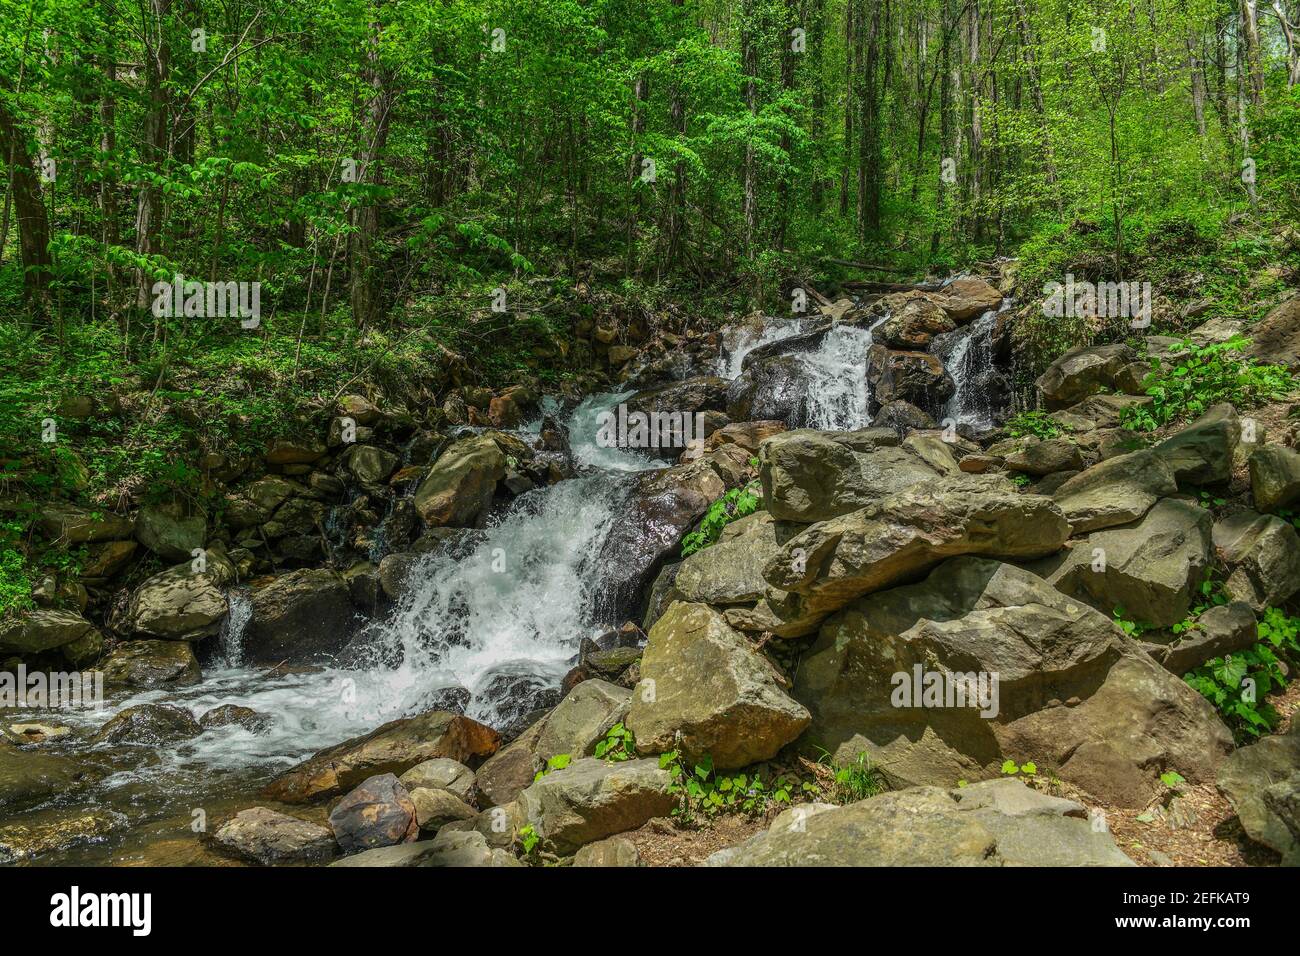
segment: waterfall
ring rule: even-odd
[[[980,430],[994,427],[994,398],[986,387],[983,378],[993,367],[992,334],[998,312],[990,309],[975,321],[960,329],[936,338],[933,350],[955,382],[955,392],[944,407],[943,416],[959,425],[968,425]]]
[[[722,333],[722,347],[717,361],[716,374],[729,381],[741,376],[744,358],[753,350],[762,346],[787,339],[804,331],[806,324],[802,318],[787,321],[775,322],[756,329],[753,325],[742,325],[729,328]]]
[[[243,661],[243,633],[252,614],[252,603],[249,589],[245,587],[231,589],[227,596],[229,611],[227,617],[222,623],[219,635],[220,659],[228,667],[238,667]]]
[[[869,327],[839,324],[830,331],[816,350],[800,356],[800,361],[805,369],[807,385],[805,405],[806,427],[828,430],[854,430],[870,426],[870,388],[867,377],[868,356],[873,342],[873,332],[888,316],[884,316]]]

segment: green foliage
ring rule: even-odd
[[[1215,706],[1238,740],[1259,737],[1275,728],[1280,718],[1275,709],[1264,699],[1272,690],[1285,687],[1287,682],[1281,663],[1273,647],[1263,641],[1244,651],[1210,660],[1184,675],[1184,680]]]
[[[1280,399],[1297,386],[1297,380],[1284,366],[1263,364],[1241,356],[1249,346],[1249,339],[1236,337],[1225,342],[1196,347],[1190,340],[1184,340],[1169,358],[1151,357],[1151,371],[1144,381],[1145,391],[1154,399],[1150,407],[1129,406],[1120,414],[1123,426],[1136,431],[1149,431],[1178,420],[1196,418],[1214,404],[1226,402],[1242,408]]]
[[[1213,569],[1207,567],[1204,576],[1197,589],[1199,600],[1190,610],[1186,618],[1182,621],[1176,623],[1169,629],[1176,635],[1182,635],[1199,626],[1198,619],[1204,612],[1212,607],[1225,605],[1230,602],[1230,598],[1223,589],[1222,583],[1215,579]]]
[[[832,765],[833,777],[831,796],[834,801],[841,804],[846,804],[869,798],[885,791],[887,787],[883,774],[873,764],[865,753],[859,753],[853,761],[844,765]],[[830,756],[824,753],[824,758]]]
[[[1064,433],[1064,429],[1046,413],[1041,411],[1025,411],[1017,414],[1007,421],[1005,427],[1009,435],[1014,438],[1032,436],[1045,440],[1057,438]]]
[[[1159,778],[1164,785],[1171,791],[1177,791],[1182,784],[1186,782],[1184,777],[1177,772],[1172,770],[1161,773]]]
[[[558,754],[548,759],[545,766],[540,770],[535,773],[534,781],[539,780],[544,776],[550,772],[563,769],[571,763],[571,755],[567,754]]]
[[[1289,616],[1280,608],[1273,607],[1266,610],[1262,620],[1257,623],[1257,633],[1261,641],[1266,641],[1274,648],[1300,661],[1300,617]]]
[[[1034,777],[1037,773],[1037,765],[1032,761],[1028,761],[1023,764],[1018,765],[1014,760],[1006,759],[1001,767],[1001,773],[1009,776],[1020,775],[1028,777]]]
[[[518,834],[519,841],[526,857],[532,858],[540,843],[540,838],[532,824],[528,824],[521,828]]]
[[[594,751],[594,756],[612,762],[618,762],[632,759],[635,755],[635,737],[632,731],[621,722],[616,722],[606,733],[602,739],[597,742]]]
[[[712,817],[721,813],[738,812],[754,816],[763,815],[770,807],[790,804],[794,787],[782,777],[767,782],[757,773],[720,774],[715,771],[711,757],[707,755],[691,767],[683,763],[680,751],[672,750],[659,755],[659,767],[669,771],[672,781],[669,792],[680,798],[672,814],[687,823],[694,821],[697,816]]]
[[[743,488],[729,490],[710,506],[698,529],[689,533],[683,538],[681,555],[686,557],[716,542],[725,526],[755,512],[763,506],[757,481],[752,481]]]
[[[1117,626],[1127,635],[1135,638],[1139,636],[1150,628],[1148,624],[1128,619],[1126,610],[1121,606],[1116,606],[1113,611],[1113,619]]]

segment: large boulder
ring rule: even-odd
[[[707,412],[724,412],[727,406],[728,381],[714,376],[699,376],[642,390],[627,398],[624,403],[628,416],[640,413],[653,422],[652,416],[673,416],[663,428],[654,429],[651,433],[657,443],[648,448],[652,453],[661,452],[665,454],[678,453],[687,447],[687,438],[695,436],[694,424],[697,415]]]
[[[1108,615],[1121,606],[1127,619],[1165,628],[1184,620],[1190,610],[1212,558],[1212,515],[1200,506],[1174,498],[1161,500],[1140,520],[1129,525],[1092,533],[1081,541],[1075,541],[1070,551],[1039,568],[1060,591],[1086,602]]]
[[[1158,791],[1157,767],[1176,767],[1192,780],[1209,780],[1232,740],[1210,706],[1196,693],[1158,665],[1100,613],[1062,594],[1029,571],[996,561],[963,556],[938,566],[924,582],[879,592],[857,601],[827,620],[800,665],[792,693],[811,710],[813,721],[799,746],[813,753],[828,750],[839,764],[850,764],[864,753],[895,785],[936,784],[997,775],[1003,760],[1034,761],[1112,805],[1141,805]]]
[[[764,442],[759,449],[759,473],[766,510],[776,519],[809,523],[842,515],[940,473],[912,451],[898,447],[897,435],[879,429],[840,433],[800,429],[779,434]]]
[[[1045,440],[1027,439],[1005,456],[1004,463],[1007,470],[1035,476],[1043,476],[1065,471],[1082,471],[1084,464],[1078,445],[1067,439],[1051,439]]]
[[[1009,559],[1042,558],[1059,550],[1069,535],[1069,526],[1057,505],[1047,497],[1023,494],[1000,476],[956,476],[927,480],[855,512],[816,524],[789,540],[763,570],[769,586],[766,602],[782,622],[772,630],[780,636],[795,637],[813,632],[822,619],[855,598],[918,577],[948,557],[970,554]]]
[[[187,642],[160,640],[128,641],[116,646],[100,666],[106,684],[149,689],[166,686],[186,686],[198,683],[201,678],[201,671],[191,645]]]
[[[72,611],[55,609],[35,609],[0,621],[0,654],[32,655],[63,647],[99,634],[94,625],[79,614]]]
[[[244,861],[262,865],[299,865],[325,863],[335,854],[335,839],[329,829],[264,807],[254,807],[241,811],[218,827],[211,837],[212,844],[221,851]]]
[[[1052,496],[1069,521],[1072,533],[1077,534],[1131,522],[1141,518],[1160,498],[1177,493],[1177,484],[1173,473],[1165,459],[1152,450],[1142,450],[1105,460],[1083,471],[1060,486]]]
[[[729,384],[726,413],[732,421],[758,420],[777,420],[792,427],[804,424],[807,418],[808,366],[797,354],[772,355],[750,364],[752,356],[747,356],[745,371]]]
[[[463,799],[468,799],[475,786],[475,772],[460,762],[449,758],[434,758],[418,764],[400,776],[400,782],[412,793],[417,789],[431,789],[446,790]]]
[[[416,809],[410,795],[391,772],[370,777],[343,797],[330,812],[329,823],[336,840],[345,854],[413,841],[419,834]]]
[[[768,830],[739,845],[716,852],[706,861],[708,866],[879,866],[1133,866],[1106,830],[1092,827],[1082,804],[1032,791],[1017,780],[1005,779],[972,784],[963,788],[917,787],[889,793],[821,812],[800,814],[797,806],[790,821],[779,818]]]
[[[1195,486],[1225,482],[1231,477],[1234,453],[1241,438],[1241,425],[1235,409],[1231,404],[1224,403],[1212,407],[1193,423],[1155,446],[1154,453],[1163,459],[1179,484]],[[1300,495],[1300,483],[1296,491]]]
[[[725,527],[714,544],[691,555],[678,565],[666,568],[661,577],[671,574],[671,581],[661,589],[656,581],[657,603],[660,611],[675,599],[719,606],[755,603],[763,598],[766,586],[762,573],[767,561],[776,555],[782,543],[799,529],[775,520],[769,512],[760,511],[733,522]],[[653,620],[647,618],[647,626],[653,625]]]
[[[145,580],[131,596],[126,612],[126,625],[133,634],[171,640],[197,640],[217,633],[229,612],[229,605],[223,588],[234,579],[234,569],[229,563],[214,553],[208,555],[206,570],[196,573],[192,562],[184,562]]]
[[[400,458],[391,452],[373,445],[353,445],[345,454],[345,462],[348,469],[356,480],[363,484],[378,484],[387,480],[401,462]]]
[[[436,757],[448,757],[468,765],[492,754],[498,749],[500,738],[496,731],[469,718],[442,711],[433,711],[413,717],[395,720],[370,733],[319,752],[275,779],[262,790],[268,798],[287,803],[303,803],[343,793],[372,776],[387,773],[401,775],[421,763]]]
[[[1256,507],[1261,511],[1270,512],[1293,504],[1300,499],[1300,453],[1281,445],[1267,444],[1256,449],[1250,456],[1248,464],[1252,493]]]
[[[419,830],[424,833],[435,832],[449,824],[474,818],[478,814],[464,799],[449,790],[423,787],[417,787],[409,792]]]
[[[1235,600],[1244,601],[1257,611],[1281,604],[1300,591],[1300,536],[1291,524],[1279,518],[1250,511],[1241,511],[1228,516],[1215,523],[1212,535],[1213,545],[1220,560],[1228,569],[1229,575],[1223,589]]]
[[[599,679],[582,680],[547,716],[532,753],[543,761],[561,754],[567,754],[574,758],[589,754],[610,728],[623,720],[627,713],[631,694],[630,690]]]
[[[520,808],[535,833],[550,850],[562,854],[572,853],[585,844],[640,827],[654,817],[667,815],[677,803],[677,798],[669,792],[672,780],[668,771],[659,768],[657,760],[645,759],[611,763],[593,757],[574,761],[564,768],[545,774],[520,794]]]
[[[955,393],[955,383],[938,358],[926,352],[892,350],[880,345],[874,345],[869,352],[867,378],[870,385],[873,408],[897,401],[904,401],[933,414]]]
[[[479,767],[476,773],[476,784],[482,805],[497,807],[512,803],[533,781],[537,771],[539,762],[534,751],[545,725],[545,717],[526,729],[519,737],[502,747]]]
[[[188,710],[174,705],[153,703],[137,705],[123,709],[103,725],[92,738],[92,743],[125,743],[151,746],[168,745],[197,736],[201,733],[201,727]]]
[[[1300,786],[1300,720],[1293,720],[1289,734],[1266,737],[1233,753],[1224,763],[1218,774],[1217,787],[1226,796],[1236,812],[1243,828],[1250,838],[1283,854],[1283,865],[1300,865],[1300,805],[1296,799]]]
[[[926,350],[936,335],[951,332],[956,328],[956,322],[933,301],[923,298],[915,298],[907,301],[899,309],[893,310],[889,316],[873,333],[873,339],[895,349],[908,350]]]
[[[128,539],[133,536],[135,520],[110,513],[90,512],[68,504],[51,503],[40,511],[39,524],[46,537],[57,543],[74,545]]]
[[[1267,363],[1284,365],[1295,371],[1300,371],[1300,293],[1296,293],[1277,306],[1261,321],[1250,329],[1251,344],[1250,353],[1254,358]]]
[[[299,663],[337,652],[346,645],[351,636],[354,612],[347,583],[341,574],[327,569],[302,569],[290,572],[253,591],[251,596],[252,610],[244,635],[244,650],[252,662],[276,664],[287,659]]]
[[[1244,602],[1235,601],[1209,608],[1196,619],[1194,627],[1184,632],[1179,641],[1172,645],[1147,645],[1148,651],[1172,673],[1181,676],[1209,660],[1246,650],[1259,641],[1257,619],[1252,607]]]
[[[471,527],[480,514],[490,503],[497,484],[505,475],[507,460],[497,444],[490,436],[482,435],[457,441],[448,447],[430,468],[416,490],[414,504],[421,518],[430,526]]]
[[[331,867],[518,867],[523,865],[506,850],[489,846],[483,834],[473,831],[455,831],[444,829],[431,840],[372,849],[332,862]]]
[[[935,299],[941,307],[959,323],[964,323],[1000,306],[1002,301],[1002,294],[993,286],[979,277],[968,276],[955,279],[945,285]]]
[[[673,749],[678,743],[687,760],[699,760],[709,754],[720,768],[736,768],[772,758],[797,737],[809,722],[808,710],[791,699],[779,686],[773,666],[751,644],[748,639],[728,625],[720,613],[705,605],[680,602],[671,605],[652,627],[640,666],[641,680],[633,696],[626,723],[635,735],[639,753],[656,754]]]
[[[1123,378],[1125,372],[1137,359],[1137,353],[1124,343],[1094,346],[1079,346],[1071,349],[1055,360],[1035,382],[1044,407],[1061,410],[1103,390],[1115,388]]]

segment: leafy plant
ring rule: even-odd
[[[568,766],[571,762],[572,757],[568,754],[558,754],[548,759],[545,767],[537,772],[534,777],[534,781],[539,780],[548,773],[553,771],[562,769]]]
[[[525,856],[531,857],[533,855],[540,843],[540,838],[531,824],[521,828],[518,834],[518,838],[523,849]]]
[[[1279,716],[1274,708],[1264,699],[1273,689],[1286,687],[1286,679],[1279,660],[1273,648],[1262,642],[1246,650],[1210,660],[1184,675],[1185,682],[1200,693],[1216,707],[1238,740],[1258,737],[1272,730],[1278,724]]]
[[[1057,438],[1063,434],[1065,430],[1053,419],[1047,413],[1040,411],[1027,411],[1019,413],[1007,420],[1005,427],[1009,435],[1014,438],[1032,436],[1045,440]]]
[[[1160,774],[1160,780],[1167,788],[1173,791],[1177,791],[1182,784],[1186,782],[1184,777],[1177,772],[1171,770]]]
[[[732,489],[711,504],[699,528],[684,536],[682,544],[682,557],[686,557],[716,542],[727,524],[754,513],[762,507],[758,481],[752,481],[742,488]]]
[[[1114,621],[1123,631],[1127,635],[1131,637],[1137,637],[1149,629],[1149,625],[1136,621],[1127,619],[1127,611],[1121,606],[1116,606],[1113,611],[1113,617]]]
[[[834,766],[833,787],[831,795],[835,802],[845,804],[863,800],[883,792],[887,789],[883,776],[873,764],[865,753],[859,753],[855,759],[849,764]]]
[[[1128,406],[1121,414],[1121,424],[1134,431],[1150,431],[1176,420],[1198,417],[1214,404],[1226,402],[1242,407],[1279,400],[1296,387],[1298,381],[1284,366],[1264,364],[1241,356],[1250,345],[1249,339],[1238,336],[1224,342],[1197,347],[1190,339],[1184,339],[1167,359],[1151,358],[1151,371],[1144,380],[1145,392],[1154,399],[1150,407]]]
[[[1012,776],[1019,774],[1025,776],[1031,777],[1037,775],[1037,766],[1032,760],[1018,766],[1015,761],[1009,759],[1003,762],[1001,769],[1001,774]]]
[[[669,771],[672,781],[668,792],[679,795],[679,803],[672,814],[685,822],[693,821],[698,813],[710,818],[722,812],[740,812],[750,815],[760,815],[773,805],[791,803],[793,786],[782,777],[778,777],[773,781],[766,781],[758,774],[716,774],[711,756],[706,755],[690,768],[683,764],[680,751],[676,749],[660,754],[659,767]]]
[[[594,756],[612,762],[619,762],[631,759],[635,754],[635,738],[633,732],[624,726],[621,721],[613,725],[596,745],[594,751]]]

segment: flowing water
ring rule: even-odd
[[[933,349],[953,379],[955,386],[954,393],[945,406],[942,416],[958,425],[968,425],[978,430],[993,428],[995,411],[992,397],[982,381],[982,376],[993,367],[992,334],[999,310],[986,311],[980,318],[957,330],[940,337]]]
[[[866,373],[873,330],[889,316],[884,316],[868,328],[844,324],[837,325],[826,335],[818,349],[800,356],[800,361],[805,370],[807,385],[805,404],[806,427],[828,430],[857,430],[871,425],[870,388]]]
[[[801,333],[807,327],[803,318],[784,321],[773,321],[760,327],[750,325],[734,326],[724,331],[721,351],[717,363],[716,374],[729,381],[739,377],[743,370],[743,361],[748,354],[761,346],[781,341]]]

